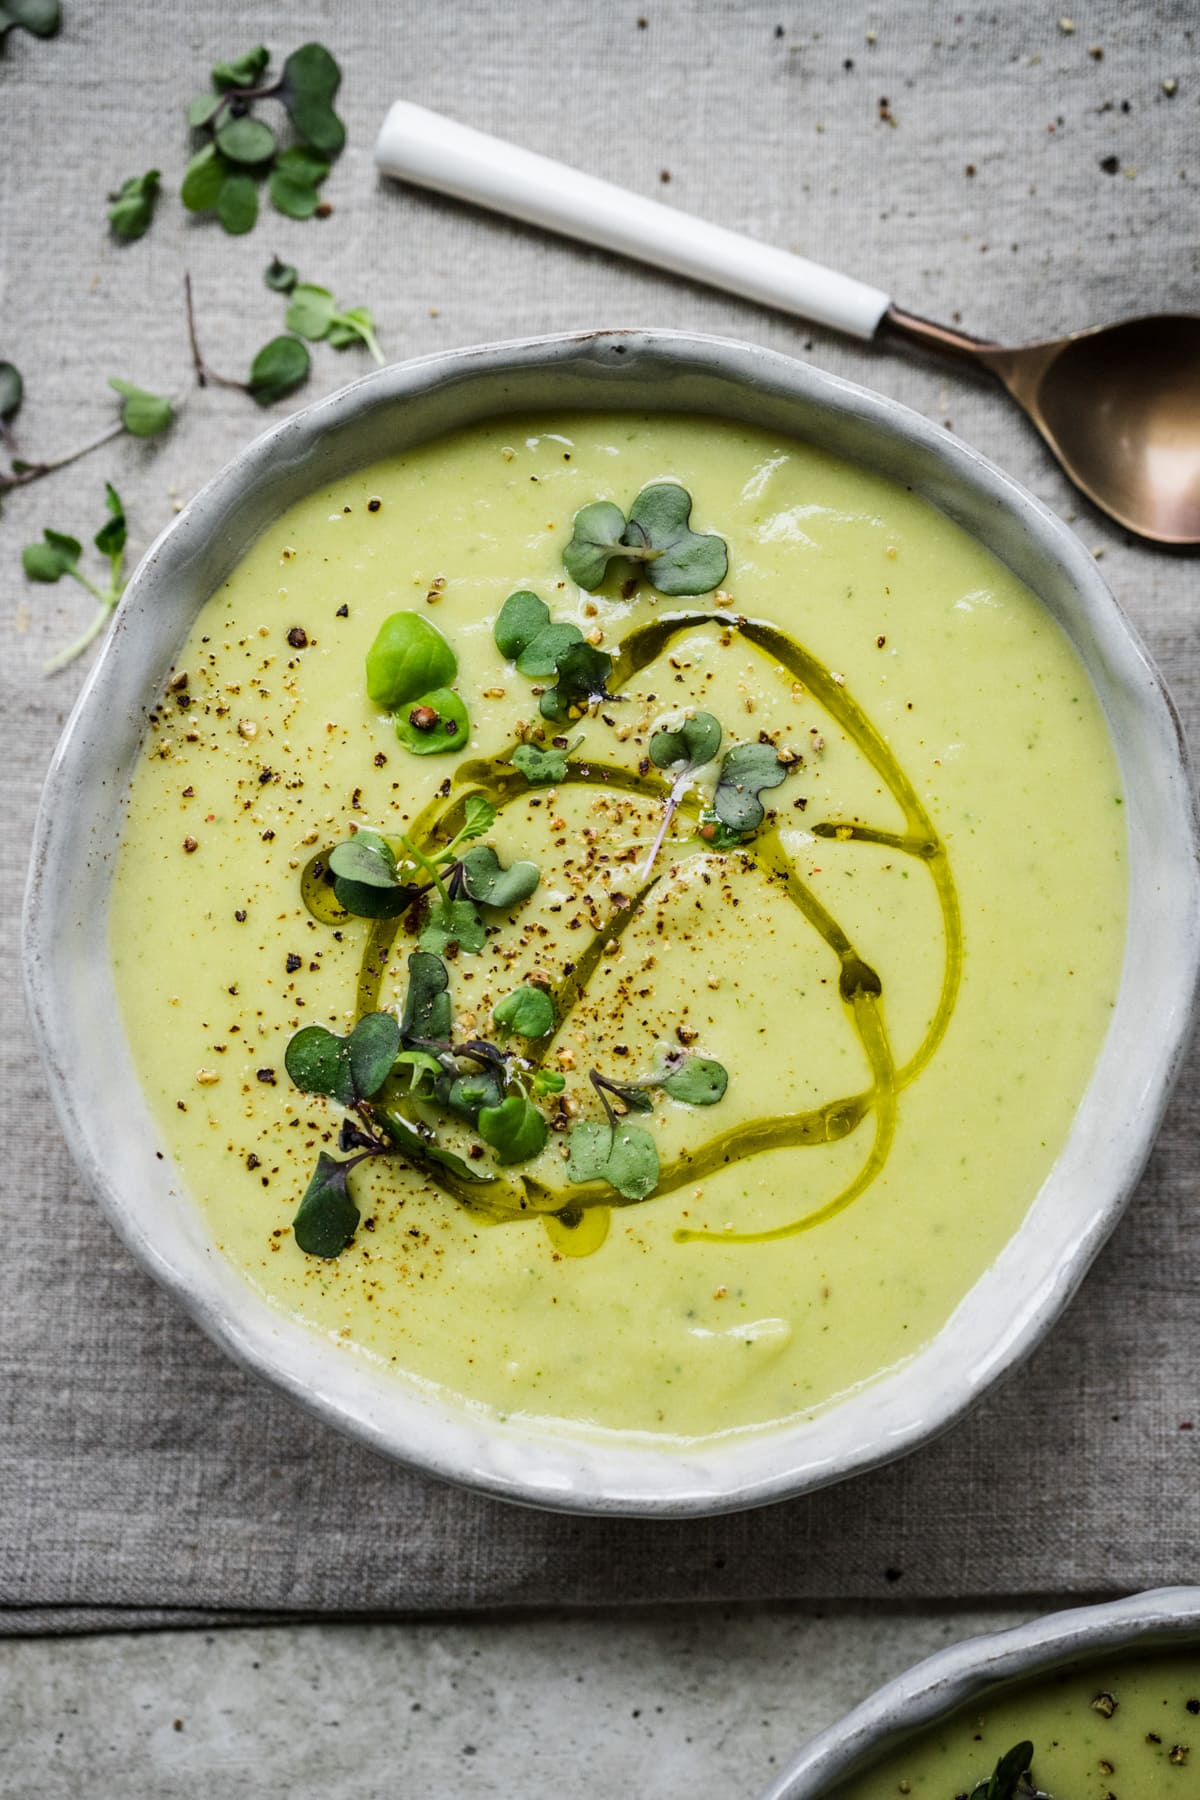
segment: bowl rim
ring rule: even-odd
[[[760,1796],[760,1800],[821,1800],[841,1781],[863,1772],[909,1737],[976,1699],[983,1691],[1135,1648],[1167,1649],[1176,1644],[1200,1643],[1200,1586],[1172,1586],[1056,1612],[1007,1629],[972,1637],[935,1652],[880,1687],[843,1717],[811,1739],[791,1763]]]
[[[228,1353],[343,1431],[407,1465],[495,1496],[560,1511],[683,1517],[732,1511],[807,1492],[907,1453],[955,1423],[993,1382],[1015,1369],[1059,1316],[1120,1216],[1145,1164],[1190,1034],[1200,973],[1200,831],[1180,725],[1160,677],[1080,541],[1047,508],[973,449],[905,406],[782,354],[730,338],[630,329],[566,333],[437,352],[379,370],[287,417],[254,439],[206,483],[147,549],[64,728],[48,772],[36,824],[23,921],[23,959],[29,1009],[56,1111],[76,1164],[129,1250]],[[791,436],[809,442],[816,417],[862,440],[862,459],[904,457],[925,472],[910,485],[934,504],[1010,563],[999,543],[1045,561],[1112,670],[1113,684],[1155,744],[1174,825],[1162,852],[1175,897],[1173,966],[1177,983],[1139,1077],[1136,1106],[1112,1147],[1106,1196],[1087,1213],[1069,1251],[1040,1272],[988,1344],[962,1329],[971,1355],[941,1356],[941,1379],[932,1403],[916,1378],[980,1287],[991,1279],[1028,1227],[1028,1218],[940,1331],[897,1370],[885,1371],[810,1418],[703,1448],[617,1443],[602,1434],[547,1432],[535,1423],[482,1421],[469,1406],[443,1407],[385,1373],[386,1391],[361,1365],[305,1352],[300,1339],[243,1279],[243,1307],[231,1305],[211,1244],[201,1257],[164,1242],[162,1223],[115,1178],[94,1107],[87,1107],[69,990],[56,954],[74,927],[64,896],[79,852],[67,824],[93,776],[85,767],[90,738],[100,741],[137,667],[144,697],[157,671],[146,643],[155,609],[186,586],[214,536],[229,538],[286,471],[306,471],[338,433],[471,383],[503,396],[551,370],[562,384],[590,384],[602,398],[564,398],[563,410],[646,410],[644,366],[729,389],[728,415],[753,421],[755,407],[795,408]],[[467,416],[479,419],[532,410],[528,401],[490,401]],[[205,593],[187,611],[171,644],[177,650]],[[230,557],[231,565],[266,524],[266,516]],[[1078,1134],[1074,1129],[1047,1182],[1056,1176]],[[696,405],[659,402],[655,410],[695,412]],[[375,452],[343,464],[339,472],[377,460]],[[321,1335],[299,1327],[313,1350]],[[1102,1049],[1085,1101],[1107,1056]],[[428,430],[403,448],[442,434]]]

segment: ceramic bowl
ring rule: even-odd
[[[63,1130],[87,1181],[131,1250],[227,1351],[360,1440],[423,1469],[516,1500],[564,1510],[680,1515],[737,1509],[809,1490],[902,1454],[944,1429],[1033,1347],[1063,1309],[1121,1213],[1146,1160],[1191,1024],[1200,940],[1195,806],[1176,721],[1159,679],[1081,544],[1037,501],[959,441],[903,407],[775,353],[720,339],[635,331],[551,338],[440,354],[386,369],[288,418],[253,443],[198,494],[146,554],[66,728],[48,777],[36,835],[25,917],[26,968],[32,1013]],[[267,524],[313,487],[446,431],[506,413],[594,408],[722,415],[806,440],[914,488],[998,555],[1036,593],[1075,643],[1109,720],[1124,782],[1132,880],[1127,951],[1115,1018],[1067,1142],[1020,1229],[935,1339],[904,1365],[796,1426],[687,1453],[609,1439],[539,1435],[450,1407],[331,1345],[263,1300],[209,1242],[202,1215],[165,1161],[121,1031],[106,942],[106,907],[125,798],[150,708],[196,612]]]
[[[1052,1674],[1121,1654],[1200,1645],[1200,1587],[1177,1587],[1156,1590],[1113,1602],[1061,1611],[1012,1629],[971,1639],[938,1652],[885,1685],[841,1720],[812,1740],[759,1800],[818,1800],[833,1793],[840,1782],[864,1773],[913,1734],[935,1724],[958,1709],[1039,1674]]]

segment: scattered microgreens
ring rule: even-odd
[[[310,373],[311,359],[306,345],[297,338],[285,335],[273,338],[256,353],[246,382],[217,373],[206,361],[199,346],[190,274],[185,273],[184,286],[187,323],[197,385],[203,388],[211,384],[247,393],[262,405],[269,405],[302,385]]]
[[[1024,1741],[1014,1746],[1000,1758],[992,1774],[975,1785],[970,1794],[970,1800],[1049,1800],[1051,1799],[1032,1783],[1032,1763],[1034,1748],[1032,1741]]]
[[[660,1164],[654,1140],[647,1131],[620,1120],[611,1111],[608,1122],[584,1121],[574,1126],[569,1134],[566,1172],[568,1180],[576,1184],[603,1181],[625,1198],[636,1201],[647,1198],[658,1184]]]
[[[513,1033],[528,1039],[545,1037],[553,1028],[555,1021],[555,1008],[549,994],[540,988],[524,983],[501,1001],[493,1008],[493,1020],[503,1036]]]
[[[133,241],[142,237],[151,224],[160,183],[160,171],[152,169],[143,175],[127,178],[117,193],[109,195],[110,203],[107,216],[114,235],[125,241]]]
[[[701,769],[716,758],[722,739],[722,727],[713,715],[700,711],[676,728],[659,730],[650,738],[649,757],[655,766],[673,777],[658,831],[640,873],[642,882],[648,879],[659,854],[672,818],[687,788]]]
[[[19,410],[24,396],[24,385],[19,370],[11,362],[0,360],[0,442],[11,445],[12,437],[10,429],[11,421]]]
[[[393,712],[431,690],[447,688],[457,675],[457,657],[449,642],[426,617],[410,610],[392,613],[381,625],[366,656],[366,678],[368,695],[374,704]]]
[[[569,622],[553,623],[548,607],[537,595],[527,590],[520,590],[509,595],[496,618],[493,633],[496,644],[502,655],[515,662],[518,673],[536,679],[555,674],[558,654],[570,645],[583,641],[583,634],[579,627]]]
[[[724,540],[713,534],[699,535],[690,529],[692,498],[677,482],[656,482],[644,488],[635,499],[627,519],[618,506],[608,501],[593,502],[576,513],[572,538],[564,550],[562,559],[569,575],[582,587],[592,591],[603,581],[610,561],[615,558],[644,565],[647,580],[659,592],[667,596],[700,595],[721,586],[728,570],[728,552]]]
[[[121,397],[121,423],[124,430],[134,437],[151,437],[161,434],[171,423],[174,415],[171,401],[120,378],[110,376],[108,385]]]
[[[577,718],[594,702],[609,698],[607,686],[613,667],[613,657],[585,642],[570,644],[559,653],[556,662],[557,683],[542,694],[539,704],[542,715],[552,721],[560,723]]]
[[[148,437],[165,430],[174,417],[171,401],[116,378],[110,378],[109,385],[122,396],[120,420],[96,438],[75,449],[53,459],[37,460],[14,458],[10,471],[0,470],[0,494],[38,480],[77,461],[126,432],[133,436]],[[0,362],[0,441],[12,446],[12,434],[8,424],[21,406],[24,394],[23,380],[12,362]]]
[[[0,50],[9,31],[15,28],[20,28],[39,38],[48,38],[56,34],[61,25],[61,11],[60,0],[0,0]]]
[[[412,705],[404,707],[395,717],[395,729],[398,740],[410,753],[421,756],[462,752],[470,739],[470,718],[461,696],[451,689],[439,687],[417,696]]]
[[[105,628],[124,589],[122,571],[127,532],[125,515],[119,495],[111,484],[106,483],[106,504],[110,515],[92,540],[97,550],[109,559],[109,578],[107,588],[101,589],[78,567],[83,547],[76,539],[48,528],[44,529],[42,542],[25,546],[21,560],[27,577],[37,582],[56,583],[64,576],[69,576],[95,597],[99,606],[85,632],[44,664],[46,673],[57,672],[79,656]]]
[[[566,779],[568,749],[552,749],[544,750],[530,744],[519,744],[512,754],[511,762],[524,776],[531,786],[554,784]],[[578,739],[575,747],[583,740]]]
[[[765,816],[765,810],[759,797],[763,791],[777,787],[785,780],[791,763],[770,742],[737,743],[725,753],[716,787],[713,805],[717,821],[735,835],[735,842],[761,825]],[[718,834],[702,828],[701,835],[715,843]],[[717,847],[730,847],[723,840]]]
[[[272,291],[285,293],[290,293],[298,283],[299,278],[297,269],[292,265],[285,263],[276,255],[264,272],[264,283]]]
[[[334,349],[343,349],[355,343],[364,344],[379,367],[386,361],[375,334],[373,316],[366,307],[339,309],[330,290],[313,284],[296,284],[291,289],[286,321],[289,330],[310,341],[327,341]]]
[[[311,42],[289,56],[274,81],[267,74],[269,52],[260,45],[234,60],[217,64],[212,71],[213,93],[201,95],[188,107],[188,124],[209,137],[188,164],[181,189],[183,204],[193,212],[215,211],[226,231],[237,236],[253,229],[259,210],[258,181],[267,174],[273,205],[284,214],[297,219],[309,218],[321,208],[318,190],[345,141],[345,130],[332,105],[341,79],[337,62],[323,46]],[[251,111],[254,103],[271,97],[281,102],[301,143],[281,150],[273,129]]]

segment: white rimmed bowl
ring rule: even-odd
[[[631,330],[558,337],[439,354],[383,370],[294,415],[257,439],[196,496],[143,558],[51,763],[38,822],[25,911],[25,963],[31,1011],[63,1130],[83,1174],[130,1249],[226,1350],[340,1428],[407,1463],[513,1500],[564,1510],[679,1516],[732,1510],[807,1491],[903,1454],[945,1428],[1030,1351],[1064,1308],[1122,1211],[1145,1163],[1190,1031],[1200,956],[1196,807],[1177,722],[1160,680],[1080,542],[1030,495],[960,442],[902,406],[771,352],[725,340]],[[1075,643],[1107,716],[1124,782],[1131,871],[1130,920],[1122,981],[1113,1022],[1068,1140],[1021,1227],[936,1338],[908,1362],[802,1424],[685,1453],[642,1443],[538,1432],[450,1405],[339,1349],[268,1304],[216,1250],[162,1148],[121,1031],[107,944],[107,899],[126,795],[152,703],[196,613],[262,529],[314,486],[450,430],[505,413],[591,409],[714,414],[783,431],[911,486],[993,551],[1036,593]]]
[[[1195,1646],[1200,1661],[1200,1586],[1159,1589],[1116,1601],[1058,1612],[1011,1629],[964,1641],[941,1651],[901,1674],[808,1744],[759,1800],[823,1800],[842,1782],[867,1772],[912,1736],[969,1704],[980,1702],[1040,1674],[1054,1674],[1123,1654]]]

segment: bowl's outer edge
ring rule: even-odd
[[[947,1427],[1031,1350],[1060,1313],[1119,1217],[1145,1163],[1191,1031],[1200,969],[1200,888],[1196,799],[1178,726],[1160,679],[1082,545],[1046,508],[973,450],[906,408],[778,354],[728,340],[637,330],[577,334],[435,354],[381,371],[285,420],[257,439],[206,486],[146,552],[51,761],[36,828],[24,917],[26,992],[55,1107],[77,1163],[129,1248],[226,1350],[335,1425],[408,1464],[507,1498],[563,1510],[683,1516],[733,1510],[813,1489],[903,1454]],[[1070,631],[1106,706],[1125,777],[1130,827],[1157,825],[1130,862],[1141,916],[1165,910],[1152,932],[1130,933],[1118,1020],[1141,1021],[1133,962],[1151,974],[1157,1026],[1130,1075],[1109,1040],[1079,1114],[1104,1151],[1083,1155],[1079,1124],[1030,1214],[1044,1240],[1060,1237],[1056,1253],[1032,1281],[1016,1250],[1029,1248],[1029,1219],[934,1341],[907,1363],[797,1427],[680,1452],[542,1432],[535,1421],[500,1429],[371,1369],[265,1305],[203,1241],[196,1213],[167,1212],[126,1141],[140,1130],[143,1153],[155,1142],[122,1036],[100,1072],[86,1053],[87,1030],[114,1032],[103,918],[127,772],[143,735],[148,695],[156,691],[199,606],[270,519],[301,493],[384,454],[478,418],[554,408],[647,410],[723,413],[812,439],[913,486],[1007,561]],[[127,1111],[115,1136],[94,1087],[115,1082]],[[977,1317],[1006,1319],[992,1343],[979,1347]],[[1089,1196],[1068,1218],[1062,1200],[1068,1183]],[[1122,1103],[1100,1091],[1105,1070]],[[1141,761],[1145,795],[1129,789]],[[79,842],[94,839],[81,865]]]
[[[1200,1586],[1162,1588],[1112,1601],[1049,1614],[1019,1626],[956,1643],[906,1670],[805,1745],[790,1766],[761,1795],[759,1800],[822,1800],[841,1782],[864,1772],[913,1734],[932,1725],[976,1699],[982,1692],[1097,1658],[1200,1641]]]

